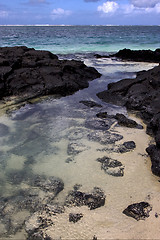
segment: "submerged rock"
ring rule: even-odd
[[[115,121],[114,119],[107,119],[103,120],[91,119],[92,120],[87,120],[85,123],[85,127],[90,129],[103,130],[107,130],[112,126]]]
[[[54,177],[51,177],[47,178],[43,176],[38,175],[33,178],[35,179],[32,179],[31,184],[31,185],[35,187],[39,187],[42,190],[46,192],[50,192],[54,195],[56,196],[59,192],[63,190],[64,186],[64,184],[62,180],[58,178]]]
[[[69,216],[69,222],[71,222],[75,223],[79,221],[83,216],[84,215],[80,213],[74,214],[76,213],[70,213]]]
[[[29,235],[27,238],[27,240],[54,240],[46,234],[43,233],[43,231],[37,231],[39,232],[34,232],[34,233]]]
[[[100,207],[104,205],[105,203],[105,195],[103,191],[99,188],[98,187],[94,187],[93,191],[91,193],[87,193],[75,190],[71,191],[68,195],[65,202],[65,205],[69,207],[72,206],[81,206],[85,205],[89,207],[90,210],[92,210]]]
[[[126,117],[124,114],[117,113],[116,115],[108,115],[107,112],[101,112],[96,115],[99,118],[107,120],[114,121],[114,119],[116,119],[119,125],[122,126],[130,128],[134,128],[143,129],[143,126],[139,124],[135,121]]]
[[[88,131],[86,129],[82,128],[75,128],[71,130],[70,130],[67,135],[67,137],[70,141],[77,140],[81,139],[87,135]]]
[[[64,208],[57,205],[52,205],[46,204],[41,210],[36,212],[26,220],[25,225],[25,229],[28,234],[28,240],[37,239],[47,240],[51,240],[51,239],[46,233],[46,229],[50,226],[54,225],[54,219],[53,217],[64,212]]]
[[[109,132],[109,131],[96,130],[94,131],[89,133],[87,136],[89,140],[98,142],[105,145],[107,144],[111,144],[115,143],[115,142],[120,140],[123,139],[123,136],[119,134]]]
[[[101,163],[101,169],[102,169],[108,174],[116,177],[120,177],[124,176],[124,167],[121,162],[114,159],[112,159],[108,157],[104,157],[102,158],[98,158],[97,161]]]
[[[128,142],[124,142],[123,144],[125,148],[131,150],[137,147],[136,146],[136,145],[134,141],[126,141]]]
[[[96,115],[98,118],[102,118],[103,119],[104,118],[105,119],[109,116],[107,112],[99,112],[101,113],[97,113]]]
[[[3,137],[9,134],[9,127],[2,123],[0,123],[0,137]]]
[[[68,146],[67,151],[68,155],[73,155],[74,156],[84,151],[89,149],[89,147],[81,143],[77,142],[72,142],[74,143],[69,143]]]
[[[76,91],[85,88],[89,86],[88,81],[92,80],[101,76],[101,74],[95,69],[91,67],[87,67],[83,62],[79,61],[71,60],[58,60],[57,56],[48,51],[44,51],[36,50],[33,48],[28,48],[23,46],[21,47],[1,47],[0,50],[1,59],[0,60],[0,100],[4,97],[13,95],[17,96],[22,97],[23,100],[42,95],[55,94],[66,95],[71,94]]]
[[[107,148],[97,149],[97,151],[106,152],[113,153],[111,152],[120,153],[124,153],[129,152],[136,148],[136,145],[134,141],[127,141],[129,142],[124,142],[123,144],[111,146],[107,146]]]
[[[126,215],[130,217],[132,217],[136,219],[137,221],[139,220],[143,220],[148,217],[149,217],[149,213],[152,209],[152,208],[149,203],[145,202],[139,202],[141,203],[137,203],[129,205],[129,206],[122,212]]]
[[[33,214],[25,223],[25,229],[28,234],[31,235],[34,233],[39,231],[39,230],[47,227],[53,225],[53,223],[51,219],[45,214],[47,213],[43,213],[37,212]]]
[[[86,106],[91,108],[96,107],[102,108],[101,107],[103,106],[93,101],[80,101],[80,103],[82,103]]]

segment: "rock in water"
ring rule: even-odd
[[[135,121],[126,117],[126,116],[122,114],[118,114],[118,112],[115,117],[118,122],[119,125],[124,126],[130,128],[136,128],[141,129],[144,127],[140,125]]]
[[[134,50],[128,49],[124,48],[126,49],[121,50],[115,54],[114,55],[110,55],[124,60],[140,61],[145,62],[160,62],[160,49],[156,49],[155,51],[149,50]]]
[[[83,216],[81,213],[73,214],[75,213],[70,213],[69,216],[69,222],[74,222],[75,223],[79,221]]]
[[[82,61],[68,60],[59,60],[57,56],[48,51],[42,51],[29,48],[24,46],[20,47],[1,47],[0,50],[0,100],[4,97],[13,95],[21,97],[24,99],[38,96],[42,95],[55,94],[59,94],[64,96],[72,93],[80,89],[88,87],[88,81],[92,80],[101,76],[101,75],[97,70],[92,67],[87,67]]]
[[[42,190],[46,192],[50,192],[54,195],[56,196],[59,192],[63,190],[64,186],[64,184],[62,180],[58,178],[54,177],[51,177],[47,178],[43,176],[38,175],[31,181],[31,185],[35,187],[39,187]]]
[[[103,106],[93,101],[80,101],[80,103],[82,103],[86,106],[91,108],[96,107],[102,108],[101,107]]]
[[[137,221],[139,220],[143,220],[147,217],[149,217],[149,213],[152,209],[152,208],[149,203],[145,202],[139,202],[141,203],[137,203],[129,205],[129,206],[122,212],[126,215],[130,217],[132,217],[136,219]]]
[[[68,195],[65,202],[65,205],[69,207],[72,206],[81,206],[85,205],[89,207],[91,211],[92,210],[98,208],[102,206],[104,206],[105,202],[105,195],[103,191],[99,188],[98,187],[94,187],[93,191],[91,193],[87,193],[75,190],[71,191]]]
[[[96,160],[102,164],[101,167],[107,174],[117,177],[122,177],[124,174],[124,167],[121,162],[114,159],[113,159],[106,157],[102,157],[104,158],[99,158]]]

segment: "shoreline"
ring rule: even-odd
[[[97,95],[101,100],[115,104],[115,105],[124,106],[130,111],[134,111],[138,115],[146,122],[147,126],[146,133],[152,135],[155,139],[156,145],[152,144],[146,150],[150,157],[151,158],[152,166],[151,168],[153,173],[158,176],[160,176],[160,124],[159,117],[160,113],[159,106],[159,102],[160,96],[159,91],[160,83],[159,79],[160,67],[160,63],[159,66],[155,67],[151,70],[138,72],[135,79],[123,79],[115,83],[108,84],[108,90],[98,93]],[[135,60],[139,61],[141,59],[142,62],[144,58],[147,62],[149,57],[152,56],[152,63],[154,58],[156,62],[160,62],[160,56],[159,49],[154,52],[150,51],[134,51],[125,49],[114,55],[115,56],[121,59],[135,61]]]

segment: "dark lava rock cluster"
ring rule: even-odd
[[[143,62],[158,62],[159,64],[160,60],[160,49],[156,49],[155,51],[149,50],[134,50],[128,49],[124,48],[126,49],[121,50],[115,54],[114,55],[110,55],[118,58],[119,58],[123,60],[129,60]]]
[[[29,48],[23,46],[21,47],[1,47],[0,50],[0,99],[6,96],[20,96],[24,98],[29,98],[43,95],[54,94],[59,94],[64,96],[72,93],[80,89],[88,87],[88,81],[99,77],[102,75],[98,71],[91,67],[87,67],[83,62],[79,61],[71,60],[59,60],[57,56],[48,51],[42,51]]]
[[[124,48],[124,49],[121,50],[114,54],[109,55],[105,55],[95,54],[94,56],[97,58],[113,58],[111,57],[117,58],[123,60],[133,61],[142,62],[160,62],[160,48],[155,50],[156,51],[148,50],[133,50]]]
[[[140,117],[147,123],[147,133],[155,136],[156,145],[152,145],[147,148],[147,151],[151,158],[152,164],[152,172],[158,176],[160,176],[160,104],[160,65],[150,70],[137,73],[137,77],[134,79],[123,79],[118,82],[109,84],[108,86],[108,90],[98,93],[98,97],[107,102],[113,103],[119,105],[126,106],[128,110],[133,110],[139,113]],[[122,117],[118,116],[118,118],[121,122]],[[130,123],[134,125],[134,123]]]

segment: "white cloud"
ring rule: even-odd
[[[98,6],[97,10],[100,12],[105,13],[105,14],[112,13],[116,12],[119,7],[118,3],[117,3],[113,1],[108,1],[104,3],[103,4],[103,5]]]
[[[61,8],[56,8],[58,9],[53,9],[51,13],[51,17],[52,19],[61,18],[62,17],[71,15],[72,12],[68,10],[65,10]]]
[[[131,0],[131,5],[132,3],[135,7],[142,8],[153,8],[157,5],[155,4],[159,4],[160,2],[160,0]]]
[[[127,5],[122,5],[121,8],[123,13],[125,14],[129,14],[133,12],[134,12],[135,8],[133,4],[125,4]]]
[[[0,18],[4,18],[8,17],[9,13],[8,12],[4,10],[0,10]]]

